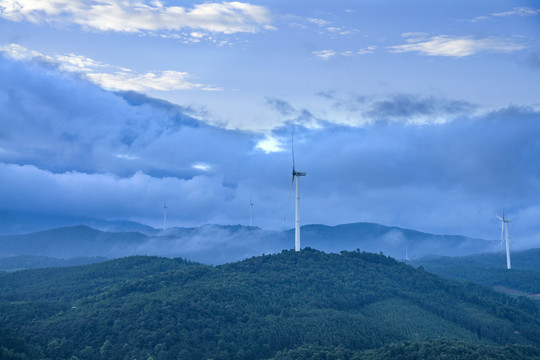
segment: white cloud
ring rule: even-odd
[[[516,7],[511,10],[502,12],[494,13],[488,15],[478,16],[468,21],[471,22],[476,22],[486,20],[492,17],[500,17],[517,16],[524,17],[531,16],[535,16],[540,13],[540,9],[534,9],[527,7]]]
[[[272,15],[266,7],[236,1],[230,2],[196,4],[190,10],[180,6],[166,6],[157,1],[144,1],[98,0],[90,2],[82,0],[46,0],[34,1],[0,0],[0,16],[6,19],[14,21],[28,21],[36,23],[44,22],[66,24],[77,24],[87,29],[101,31],[128,32],[134,33],[139,32],[176,31],[183,29],[195,29],[218,33],[231,34],[241,32],[255,33],[263,29],[271,30]]]
[[[276,138],[271,136],[267,136],[256,144],[256,149],[262,150],[266,154],[278,152],[283,152],[284,150],[282,146],[282,143]]]
[[[407,44],[387,47],[392,53],[417,52],[423,55],[438,56],[463,57],[485,52],[507,53],[524,49],[526,45],[514,41],[510,39],[497,37],[491,37],[476,39],[470,36],[465,36],[461,37],[442,35],[432,37],[421,41],[419,37],[410,33],[406,33],[402,35],[407,38]]]
[[[328,60],[332,58],[337,56],[344,57],[351,57],[357,55],[363,55],[373,53],[377,46],[369,46],[359,50],[355,52],[348,50],[338,52],[334,50],[327,50],[313,51],[312,53],[319,59],[324,60]]]
[[[150,90],[165,91],[198,89],[206,91],[221,91],[221,88],[210,85],[199,84],[191,81],[189,73],[170,70],[162,71],[151,71],[141,74],[128,69],[105,64],[99,62],[87,57],[75,54],[61,55],[47,55],[34,51],[28,49],[18,44],[12,44],[0,47],[0,52],[13,59],[30,61],[35,59],[55,64],[61,69],[65,71],[82,73],[90,80],[108,90],[121,90],[126,91],[130,90],[142,92]]]
[[[307,21],[311,23],[315,24],[319,26],[325,26],[330,24],[330,22],[322,19],[312,18],[308,18]]]
[[[373,53],[376,48],[376,46],[368,46],[368,47],[361,49],[356,52],[356,54],[360,55],[369,54]]]
[[[540,9],[534,9],[527,7],[516,7],[509,11],[497,13],[493,13],[492,16],[500,17],[511,16],[519,16],[523,17],[528,16],[534,16],[540,13]]]
[[[333,50],[321,50],[319,51],[313,51],[313,54],[318,58],[323,60],[327,60],[337,55],[337,52]]]
[[[212,168],[212,166],[208,164],[201,162],[199,162],[192,165],[192,168],[203,171],[210,171]]]
[[[114,156],[120,159],[128,160],[129,161],[133,161],[138,159],[138,157],[133,155],[125,154],[119,153],[121,154],[117,154]]]
[[[171,71],[164,71],[162,72],[148,72],[144,74],[134,74],[130,72],[102,73],[88,73],[87,76],[94,82],[109,90],[121,90],[126,91],[130,90],[142,92],[149,90],[167,91],[176,90],[186,90],[203,87],[199,84],[193,83],[188,80],[189,74],[185,72]]]

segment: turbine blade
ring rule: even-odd
[[[504,227],[505,223],[504,222],[500,223],[502,224],[501,227],[501,240],[500,245],[502,250],[502,245],[504,242]]]
[[[290,195],[293,187],[295,177],[293,173],[291,180],[291,184],[289,190],[287,203],[289,203],[290,199]]]
[[[294,147],[294,127],[293,129],[292,140],[291,144],[292,148],[292,160],[293,170],[293,174],[295,171],[295,164]]]

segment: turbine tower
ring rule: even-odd
[[[503,203],[503,208],[502,217],[497,216],[501,221],[501,247],[504,241],[505,243],[506,251],[507,269],[511,269],[510,253],[509,244],[508,223],[512,221],[510,220],[505,217],[504,209],[504,205]]]
[[[250,204],[249,202],[250,210],[250,227],[252,227],[252,214],[253,214],[252,210],[254,203],[253,204],[251,197],[250,199]]]
[[[163,207],[164,214],[163,227],[164,232],[166,229],[166,217],[167,207],[166,202],[165,200]]]
[[[295,213],[295,251],[300,251],[301,248],[300,243],[300,222],[299,203],[300,199],[299,186],[299,180],[301,176],[306,176],[306,172],[302,172],[296,171],[295,167],[294,148],[294,134],[293,132],[292,145],[292,160],[293,164],[292,169],[292,176],[291,183],[289,191],[289,198],[296,177],[296,190]]]
[[[408,256],[408,241],[406,237],[405,240],[405,260],[408,261],[410,260]]]

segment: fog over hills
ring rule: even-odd
[[[106,221],[94,219],[79,219],[80,223],[73,226],[65,226],[22,234],[21,231],[27,224],[29,229],[43,228],[48,224],[57,224],[63,221],[69,225],[78,219],[32,218],[29,214],[17,214],[9,216],[3,212],[0,257],[4,258],[23,255],[41,256],[67,259],[81,257],[96,257],[115,258],[132,255],[154,255],[172,257],[181,257],[191,260],[209,264],[220,264],[244,259],[253,256],[276,253],[294,246],[294,230],[276,231],[240,225],[207,225],[189,228],[172,227],[165,230],[153,228],[139,223],[127,221]],[[302,225],[302,247],[309,247],[328,252],[339,252],[343,250],[357,250],[381,253],[400,259],[434,255],[458,256],[493,251],[497,248],[497,242],[454,235],[437,235],[400,228],[371,223],[355,223],[335,226],[318,225]]]

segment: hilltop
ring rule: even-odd
[[[29,270],[0,274],[0,324],[10,332],[12,338],[24,339],[26,348],[19,346],[29,357],[63,359],[74,355],[81,359],[142,359],[153,358],[214,359],[309,358],[313,355],[347,353],[347,358],[361,358],[371,351],[379,357],[396,349],[406,353],[421,347],[433,352],[460,349],[465,353],[508,353],[510,358],[530,359],[540,356],[540,321],[536,307],[526,298],[513,298],[472,283],[462,284],[441,278],[383,255],[356,251],[330,254],[306,248],[301,252],[285,251],[218,266],[208,266],[176,259],[133,257],[71,268]]]

